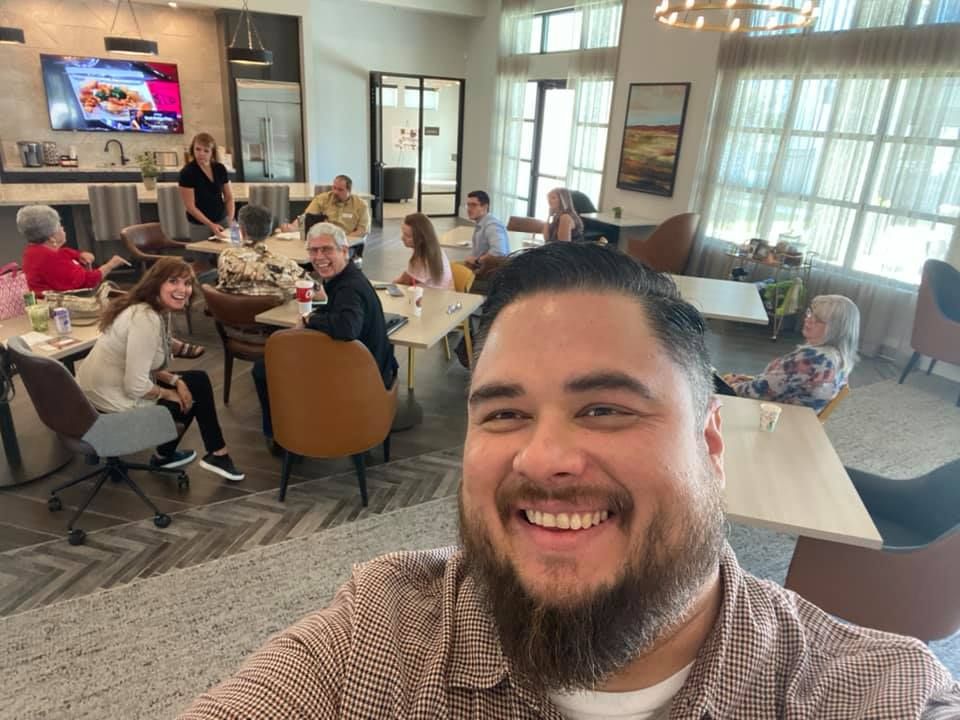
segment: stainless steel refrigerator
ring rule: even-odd
[[[301,123],[300,85],[296,83],[236,79],[243,175],[246,182],[268,181],[289,182],[304,181],[303,145]]]

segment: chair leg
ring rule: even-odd
[[[105,465],[101,465],[95,470],[79,478],[73,479],[58,486],[51,490],[51,495],[55,495],[65,489],[76,485],[98,475],[106,470],[107,466]]]
[[[920,358],[921,354],[918,352],[914,352],[912,356],[908,362],[897,384],[902,384],[905,380],[909,373],[913,370]]]
[[[224,386],[223,390],[224,396],[224,403],[225,405],[229,404],[229,399],[232,380],[233,356],[225,346],[224,351]]]
[[[384,462],[387,463],[390,461],[390,457],[391,437],[389,433],[388,433],[383,442],[383,448]]]
[[[110,466],[104,466],[101,470],[101,476],[97,481],[95,485],[83,502],[71,518],[67,526],[68,532],[73,532],[75,524],[93,499],[97,495],[104,484],[110,476],[112,471]]]
[[[934,368],[937,362],[937,360],[933,358],[932,357],[928,368],[926,372],[926,375],[930,375]]]
[[[444,338],[446,358],[447,362],[451,361],[452,357],[450,345],[448,336],[445,336]]]
[[[115,467],[114,471],[152,511],[156,517],[164,514],[158,508],[143,491],[138,484],[129,477],[123,466],[119,465]]]
[[[359,453],[351,456],[357,475],[363,507],[368,507],[368,494],[366,480],[365,463],[363,453]]]
[[[469,318],[463,322],[463,328],[465,347],[468,360],[468,368],[472,370],[473,356],[473,351],[472,338]]]
[[[293,461],[293,454],[285,448],[282,461],[281,482],[278,500],[284,503],[287,490],[288,482]]]

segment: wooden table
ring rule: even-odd
[[[309,262],[309,257],[299,231],[277,233],[267,238],[265,244],[271,253],[287,257],[301,264]],[[228,238],[218,239],[212,238],[207,240],[189,243],[188,251],[195,251],[203,253],[219,255],[223,250],[232,246]],[[367,235],[362,236],[347,236],[349,247],[364,243]]]
[[[65,449],[54,434],[45,428],[41,433],[17,434],[9,403],[0,401],[0,437],[7,462],[0,465],[0,487],[19,485],[39,479],[61,468],[72,458],[72,454]],[[81,342],[60,350],[47,350],[39,346],[30,347],[35,353],[56,359],[66,359],[91,348],[101,334],[97,325],[85,326],[74,326],[71,335]],[[6,344],[8,339],[15,336],[22,336],[33,331],[26,314],[0,321],[0,343]],[[52,318],[46,335],[57,337]],[[21,454],[21,439],[29,452]],[[4,350],[2,361],[6,365],[8,359]]]
[[[409,321],[390,335],[389,340],[393,345],[408,347],[408,390],[414,390],[414,350],[430,348],[445,338],[447,334],[462,324],[485,300],[481,295],[429,288],[424,288],[421,317],[412,316],[407,296],[395,298],[382,291],[378,292],[384,311],[407,316]],[[292,300],[255,316],[258,323],[283,327],[295,327],[299,321],[296,302]],[[448,308],[459,303],[461,307],[449,313]]]
[[[472,239],[475,225],[460,225],[442,234],[439,239],[439,244],[445,248],[465,250],[472,250]],[[543,244],[542,235],[512,231],[507,231],[510,253],[526,247],[536,247]]]
[[[724,462],[726,473],[726,513],[730,520],[782,532],[872,548],[881,548],[882,539],[815,413],[809,408],[792,405],[780,405],[782,412],[775,430],[769,433],[759,430],[759,400],[724,396],[721,400],[722,433],[725,444]]]
[[[676,275],[671,275],[683,298],[697,308],[705,318],[736,321],[764,325],[768,324],[768,317],[757,289],[753,284],[724,280]]]

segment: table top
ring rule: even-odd
[[[443,233],[439,238],[439,244],[445,248],[470,250],[472,246],[472,238],[474,230],[474,225],[460,225]],[[529,247],[536,247],[543,244],[542,235],[513,231],[507,231],[510,252]]]
[[[485,300],[481,295],[429,288],[424,288],[421,317],[412,316],[408,296],[395,298],[383,291],[377,291],[384,311],[407,316],[409,321],[389,336],[390,342],[395,345],[424,349],[431,347],[443,339],[447,333],[461,325]],[[257,322],[283,327],[295,327],[299,319],[295,300],[291,300],[256,316]],[[450,314],[448,308],[460,302],[461,307]]]
[[[579,216],[583,219],[589,219],[603,224],[620,228],[655,227],[659,225],[661,221],[649,217],[635,216],[624,214],[620,218],[616,218],[611,211],[603,211],[594,213],[583,213]]]
[[[0,184],[0,206],[17,206],[29,204],[67,205],[89,205],[87,191],[88,183],[19,183],[17,184]],[[230,184],[235,200],[244,202],[248,200],[250,187],[257,185],[286,185],[290,188],[289,200],[296,202],[310,201],[315,196],[313,183],[235,183]],[[149,190],[141,183],[126,183],[137,185],[139,202],[149,204],[157,202],[157,189]],[[354,192],[358,196],[369,202],[373,196],[368,193]]]
[[[753,284],[724,280],[676,275],[671,275],[682,297],[697,308],[706,318],[727,320],[767,325],[769,320],[759,293]]]
[[[100,335],[99,324],[81,326],[73,325],[70,337],[80,340],[79,344],[74,344],[59,350],[45,347],[43,343],[31,345],[31,350],[35,353],[56,359],[61,359],[88,349],[93,346]],[[34,331],[26,314],[0,321],[0,342],[5,344],[9,338],[17,336],[24,336]],[[51,338],[58,338],[52,317],[47,332],[43,333]]]
[[[271,253],[288,257],[298,263],[307,263],[309,259],[306,249],[298,231],[273,234],[264,242]],[[216,239],[212,238],[207,240],[189,243],[189,250],[198,252],[218,255],[231,245],[228,239]],[[367,236],[357,236],[353,237],[347,236],[351,246],[364,242]]]
[[[759,400],[723,396],[721,400],[722,432],[725,444],[724,460],[726,479],[726,512],[730,520],[783,532],[878,549],[882,544],[882,539],[815,413],[807,407],[778,404],[783,410],[773,433],[759,430]]]

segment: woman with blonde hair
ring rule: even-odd
[[[772,361],[760,375],[755,376],[736,374],[723,375],[723,380],[736,395],[785,403],[804,405],[819,413],[843,388],[857,360],[860,318],[859,309],[853,301],[841,295],[820,295],[813,299],[805,314],[802,333],[806,342],[791,352]]]
[[[80,365],[77,381],[94,406],[102,412],[119,412],[156,403],[165,406],[185,431],[193,420],[197,421],[206,451],[200,466],[231,481],[242,481],[245,475],[235,467],[228,453],[217,416],[212,387],[206,371],[188,370],[178,374],[166,370],[170,357],[169,313],[189,308],[195,283],[193,269],[180,258],[170,256],[158,260],[135,286],[124,295],[117,298],[105,309],[100,324],[102,334],[87,357]],[[150,462],[158,467],[174,468],[188,464],[196,458],[196,451],[177,449],[180,437],[158,447]]]
[[[197,241],[222,232],[230,225],[235,213],[235,204],[227,170],[224,165],[216,161],[217,144],[212,135],[204,132],[195,135],[190,144],[190,161],[180,171],[178,184],[180,194],[186,210],[187,219],[190,224],[191,239]]]
[[[412,249],[413,253],[405,271],[393,281],[397,284],[412,285],[417,284],[433,288],[454,289],[453,275],[449,260],[439,243],[435,230],[429,218],[421,213],[412,213],[404,218],[401,228],[402,240],[405,246]]]
[[[571,192],[567,189],[560,186],[549,191],[547,197],[549,208],[549,219],[544,225],[543,233],[545,242],[562,241],[582,242],[584,238],[583,229],[583,222],[574,208]]]

